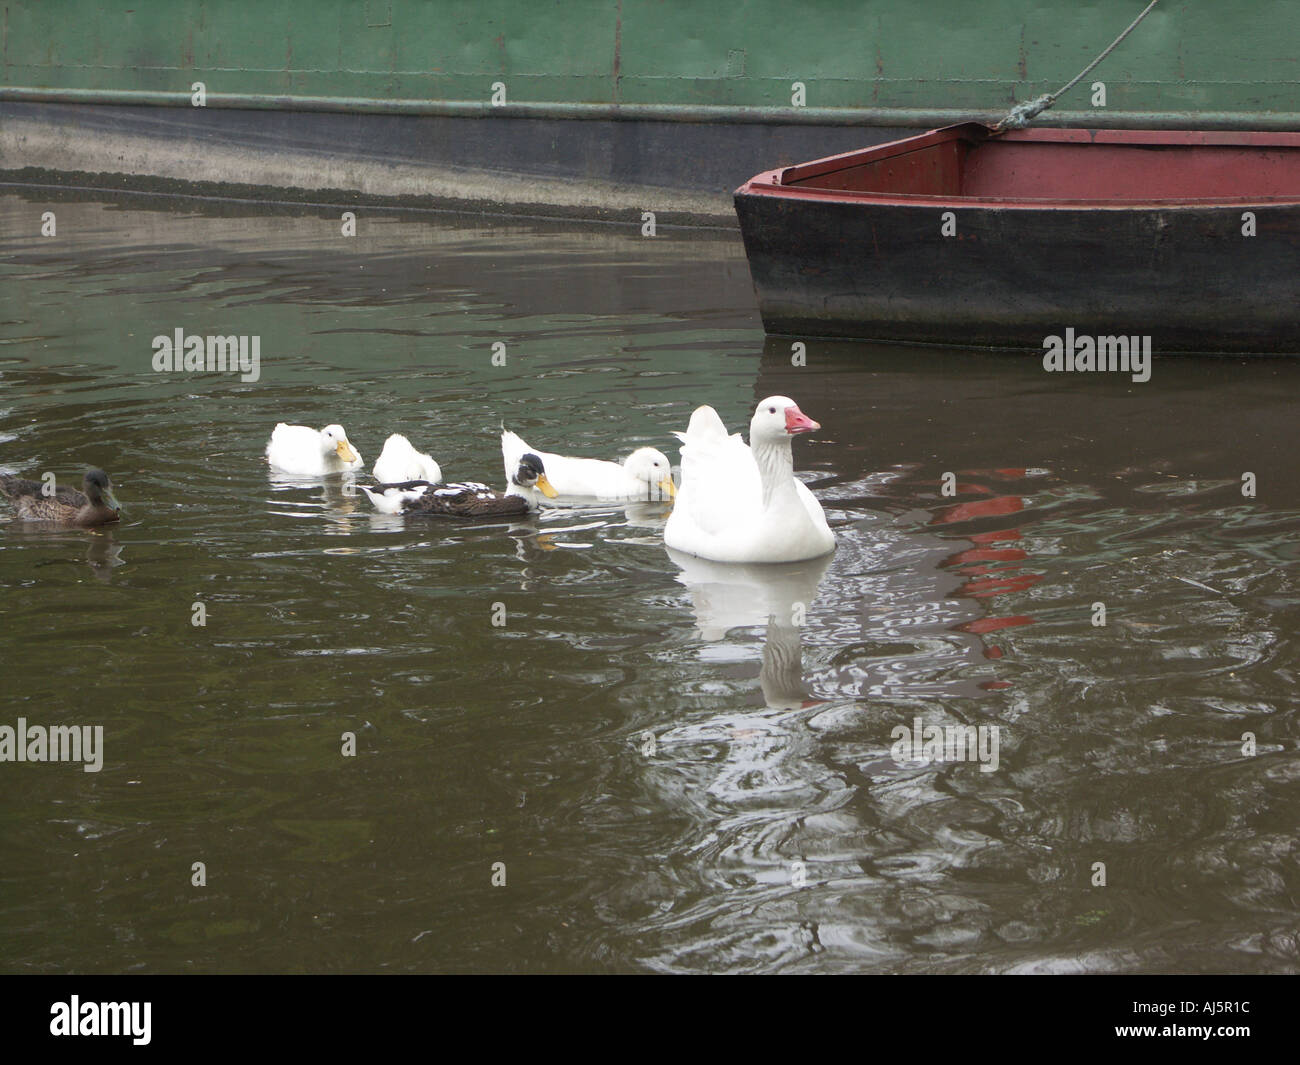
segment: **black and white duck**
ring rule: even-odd
[[[524,454],[520,459],[505,493],[497,492],[487,485],[476,482],[461,482],[439,485],[426,481],[409,481],[396,484],[359,485],[380,513],[412,516],[466,518],[514,517],[528,514],[532,508],[531,494],[535,490],[552,499],[556,493],[548,481],[542,460],[534,454]]]
[[[44,482],[23,479],[13,475],[0,475],[0,492],[13,504],[20,519],[81,527],[91,527],[119,521],[120,505],[114,495],[109,477],[102,469],[91,469],[84,475],[82,492],[67,486],[58,487],[51,495],[44,494]]]

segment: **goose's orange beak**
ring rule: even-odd
[[[786,429],[788,434],[793,435],[817,430],[821,428],[820,424],[804,415],[797,406],[793,405],[786,408]]]

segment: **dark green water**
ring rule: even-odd
[[[1150,383],[1043,373],[1034,357],[810,343],[807,367],[791,366],[789,343],[762,338],[739,237],[469,220],[362,216],[357,239],[339,238],[337,214],[59,201],[12,189],[0,198],[0,470],[75,478],[88,463],[110,470],[127,519],[107,532],[26,530],[0,505],[0,649],[6,666],[0,723],[103,725],[105,766],[0,763],[0,967],[21,972],[540,971],[1294,971],[1300,967],[1300,762],[1296,700],[1300,501],[1295,362],[1157,359]],[[553,512],[517,525],[459,526],[380,518],[336,481],[287,486],[269,480],[261,453],[274,422],[343,423],[369,465],[391,430],[434,452],[448,476],[502,480],[496,430],[502,420],[539,447],[610,458],[647,443],[677,455],[670,435],[705,401],[742,429],[759,397],[788,393],[825,429],[795,444],[796,464],[823,502],[840,543],[829,564],[757,572],[674,562],[662,545],[662,507]],[[150,338],[176,330],[261,336],[261,378],[152,372]],[[890,729],[920,717],[926,725],[999,725],[1000,764],[895,762]],[[59,233],[40,238],[40,213],[53,209]],[[342,733],[356,732],[356,757],[340,756]],[[206,863],[207,886],[191,886],[192,862]],[[492,342],[506,343],[507,366],[491,365]]]

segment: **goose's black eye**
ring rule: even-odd
[[[776,413],[776,411],[775,407],[769,407],[769,413]]]

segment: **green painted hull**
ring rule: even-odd
[[[214,105],[293,106],[286,97],[349,109],[490,108],[494,83],[504,84],[508,105],[577,115],[584,109],[643,108],[791,113],[793,82],[802,82],[811,112],[990,112],[1061,86],[1112,40],[1142,5],[1132,0],[1081,5],[1077,0],[933,0],[854,0],[800,5],[758,0],[721,5],[643,0],[580,0],[544,6],[522,0],[267,0],[256,5],[205,0],[10,0],[3,13],[3,89],[57,91],[85,101],[145,93],[143,100],[187,104],[192,82],[203,81]],[[1246,125],[1298,112],[1300,5],[1296,0],[1244,0],[1236,5],[1165,0],[1094,76],[1107,84],[1107,108],[1091,108],[1090,77],[1057,106],[1063,111],[1104,114],[1144,112],[1236,116]]]
[[[665,222],[735,225],[729,192],[760,170],[898,138],[912,130],[1001,117],[1011,105],[1060,88],[1113,40],[1140,8],[1139,0],[984,0],[831,0],[798,6],[765,0],[709,5],[681,0],[580,0],[544,5],[516,0],[271,0],[256,4],[192,0],[0,0],[0,178],[30,183],[358,204],[487,209],[636,221],[649,209]],[[1192,0],[1164,0],[1111,57],[1036,121],[1040,124],[1162,128],[1300,129],[1300,0],[1243,0],[1234,8]],[[1094,106],[1096,81],[1105,84],[1105,106]]]

